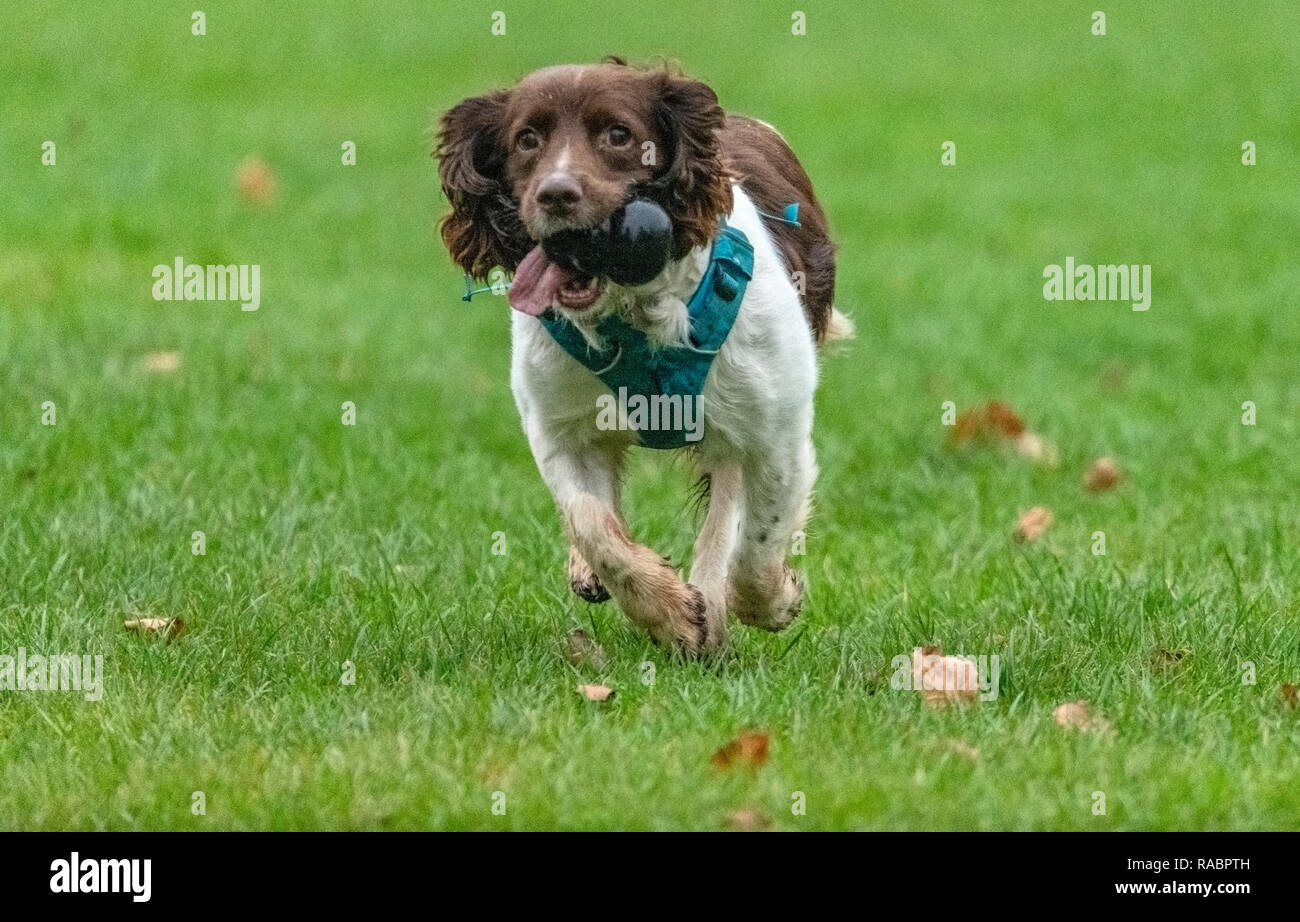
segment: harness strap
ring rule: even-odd
[[[690,331],[687,344],[659,348],[651,344],[645,334],[615,315],[605,317],[596,328],[599,335],[609,345],[603,350],[594,350],[576,327],[550,309],[539,318],[552,337],[567,353],[598,377],[617,396],[623,388],[629,396],[695,398],[701,395],[711,364],[731,331],[754,269],[753,249],[743,231],[724,222],[713,244],[709,264],[687,307]],[[682,447],[686,442],[684,429],[639,429],[640,442],[647,447],[665,449]]]

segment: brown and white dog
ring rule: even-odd
[[[598,65],[549,67],[531,74],[515,87],[464,100],[441,117],[436,153],[442,187],[452,207],[440,230],[454,261],[470,276],[484,279],[495,266],[515,273],[511,385],[534,458],[563,515],[570,539],[569,578],[574,592],[592,603],[613,596],[629,617],[656,638],[695,653],[725,644],[727,609],[745,624],[780,631],[799,614],[804,581],[785,564],[792,537],[806,522],[816,470],[811,436],[818,344],[851,335],[849,320],[834,309],[834,246],[808,176],[780,134],[764,122],[723,112],[712,89],[668,69],[636,69],[613,57]],[[630,537],[620,510],[620,479],[625,450],[639,441],[635,432],[598,426],[596,408],[606,386],[558,345],[535,314],[550,307],[599,349],[598,322],[613,312],[661,346],[687,343],[691,329],[686,306],[709,265],[712,242],[722,218],[745,233],[754,250],[754,269],[733,327],[710,368],[703,390],[703,437],[691,448],[709,486],[708,507],[686,582],[663,557]],[[600,225],[635,192],[656,201],[673,221],[671,257],[663,271],[647,284],[627,288],[602,278],[586,278],[548,261],[538,244],[556,231]],[[767,219],[798,202],[798,226]]]

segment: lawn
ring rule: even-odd
[[[723,829],[1294,829],[1300,826],[1300,711],[1285,696],[1300,680],[1300,261],[1299,6],[1107,3],[1106,36],[1092,35],[1091,5],[1032,2],[805,3],[807,35],[792,35],[790,3],[562,3],[204,4],[206,35],[191,34],[191,9],[144,2],[8,4],[0,35],[0,652],[103,655],[103,700],[76,693],[0,690],[0,829]],[[591,607],[568,592],[561,527],[527,449],[508,387],[508,312],[503,298],[458,299],[463,285],[433,230],[444,206],[428,151],[437,112],[549,63],[599,59],[672,57],[716,89],[724,105],[778,125],[811,174],[840,245],[838,300],[859,336],[827,357],[818,402],[819,501],[801,559],[810,592],[801,620],[780,636],[734,627],[727,657],[683,663],[633,630],[611,603]],[[626,509],[634,532],[677,561],[687,561],[697,516],[687,498],[691,469],[655,452],[636,453]],[[893,658],[923,644],[1000,659],[998,698],[966,707],[934,707],[891,684]],[[154,300],[152,270],[180,256],[190,263],[260,265],[261,305]],[[1151,265],[1152,305],[1043,299],[1043,268],[1066,261]],[[998,444],[952,445],[942,406],[965,410],[1002,399],[1057,450],[1055,467]],[[770,735],[766,765],[720,770],[710,756],[745,729]],[[125,631],[125,618],[184,618],[189,632],[171,643]],[[603,646],[605,665],[567,663],[561,645],[579,627]],[[1125,477],[1107,493],[1084,490],[1084,471],[1101,455],[1116,458]],[[1038,541],[1011,540],[1020,512],[1046,506],[1055,520]],[[1082,698],[1107,728],[1062,729],[1053,710]],[[251,157],[265,172],[241,195],[235,177]],[[602,704],[578,696],[579,682],[616,689]],[[492,35],[492,12],[505,6],[506,35]]]

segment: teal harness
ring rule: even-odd
[[[652,346],[646,335],[616,316],[606,316],[595,329],[608,346],[602,350],[594,350],[575,326],[549,309],[539,318],[552,337],[567,353],[597,376],[617,397],[640,395],[648,406],[654,397],[680,397],[682,402],[700,397],[710,368],[734,324],[754,267],[753,249],[743,231],[724,222],[714,242],[707,271],[687,305],[690,326],[689,343],[678,346]],[[643,446],[669,450],[687,445],[685,428],[638,429]]]

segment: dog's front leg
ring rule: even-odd
[[[700,590],[683,582],[670,563],[652,550],[631,540],[618,508],[618,472],[622,449],[585,446],[579,451],[566,450],[541,435],[531,439],[540,470],[561,511],[572,544],[628,617],[660,642],[669,643],[686,652],[697,653],[714,647],[722,638],[711,636],[705,614],[705,602]]]

